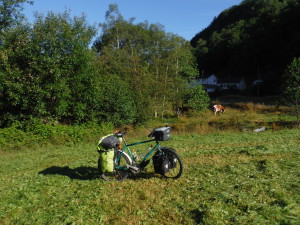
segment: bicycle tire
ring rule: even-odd
[[[101,162],[99,157],[98,162],[98,170],[102,178],[107,181],[122,181],[126,179],[128,177],[129,171],[127,167],[127,165],[131,165],[131,161],[126,154],[122,154],[120,158],[117,156],[122,153],[118,152],[114,158],[114,171],[112,172],[106,172],[108,171],[103,172],[101,169]]]
[[[165,166],[168,166],[168,171],[164,173],[160,174],[165,178],[173,179],[177,179],[182,175],[183,171],[183,163],[181,159],[174,149],[163,147],[165,148],[161,148],[162,154],[164,154],[167,158],[171,158],[174,159],[174,162],[169,161],[167,165]]]

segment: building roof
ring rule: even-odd
[[[217,76],[215,74],[212,74],[208,75],[202,75],[198,76],[198,79],[206,79],[212,76],[216,76],[215,77]]]

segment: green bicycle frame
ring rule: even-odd
[[[125,146],[122,150],[117,159],[117,161],[119,161],[123,152],[124,152],[126,149],[129,154],[129,155],[133,162],[135,162],[135,160],[130,149],[130,146],[134,146],[143,144],[156,141],[156,145],[149,151],[143,159],[142,162],[146,161],[154,151],[158,149],[160,146],[159,142],[154,139],[140,142],[133,143],[131,144],[127,144],[124,138],[123,139]]]

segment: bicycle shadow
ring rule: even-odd
[[[93,167],[80,167],[72,169],[68,166],[63,167],[53,166],[48,168],[44,170],[39,172],[39,174],[46,175],[57,175],[66,176],[70,178],[70,179],[85,180],[92,180],[101,178],[99,174],[98,169]],[[138,174],[129,174],[129,175],[128,179],[135,180],[150,179],[156,177],[160,177],[159,175],[152,172],[142,172]]]
[[[60,175],[69,177],[70,179],[85,180],[90,180],[97,179],[100,177],[97,168],[89,167],[81,167],[75,168],[73,169],[67,166],[63,167],[54,166],[47,168],[44,170],[39,172],[39,174],[46,175]]]

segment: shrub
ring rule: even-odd
[[[23,124],[15,124],[11,127],[0,129],[0,149],[5,150],[11,150],[24,148],[28,147],[32,147],[36,145],[55,144],[55,145],[74,144],[93,141],[96,142],[98,137],[108,133],[111,133],[113,129],[112,123],[93,124],[77,125],[72,126],[53,123],[43,123],[39,120],[35,119]]]
[[[202,85],[199,85],[195,87],[192,87],[188,97],[188,104],[192,109],[204,111],[209,105],[209,103],[210,99],[207,93],[204,89]]]

